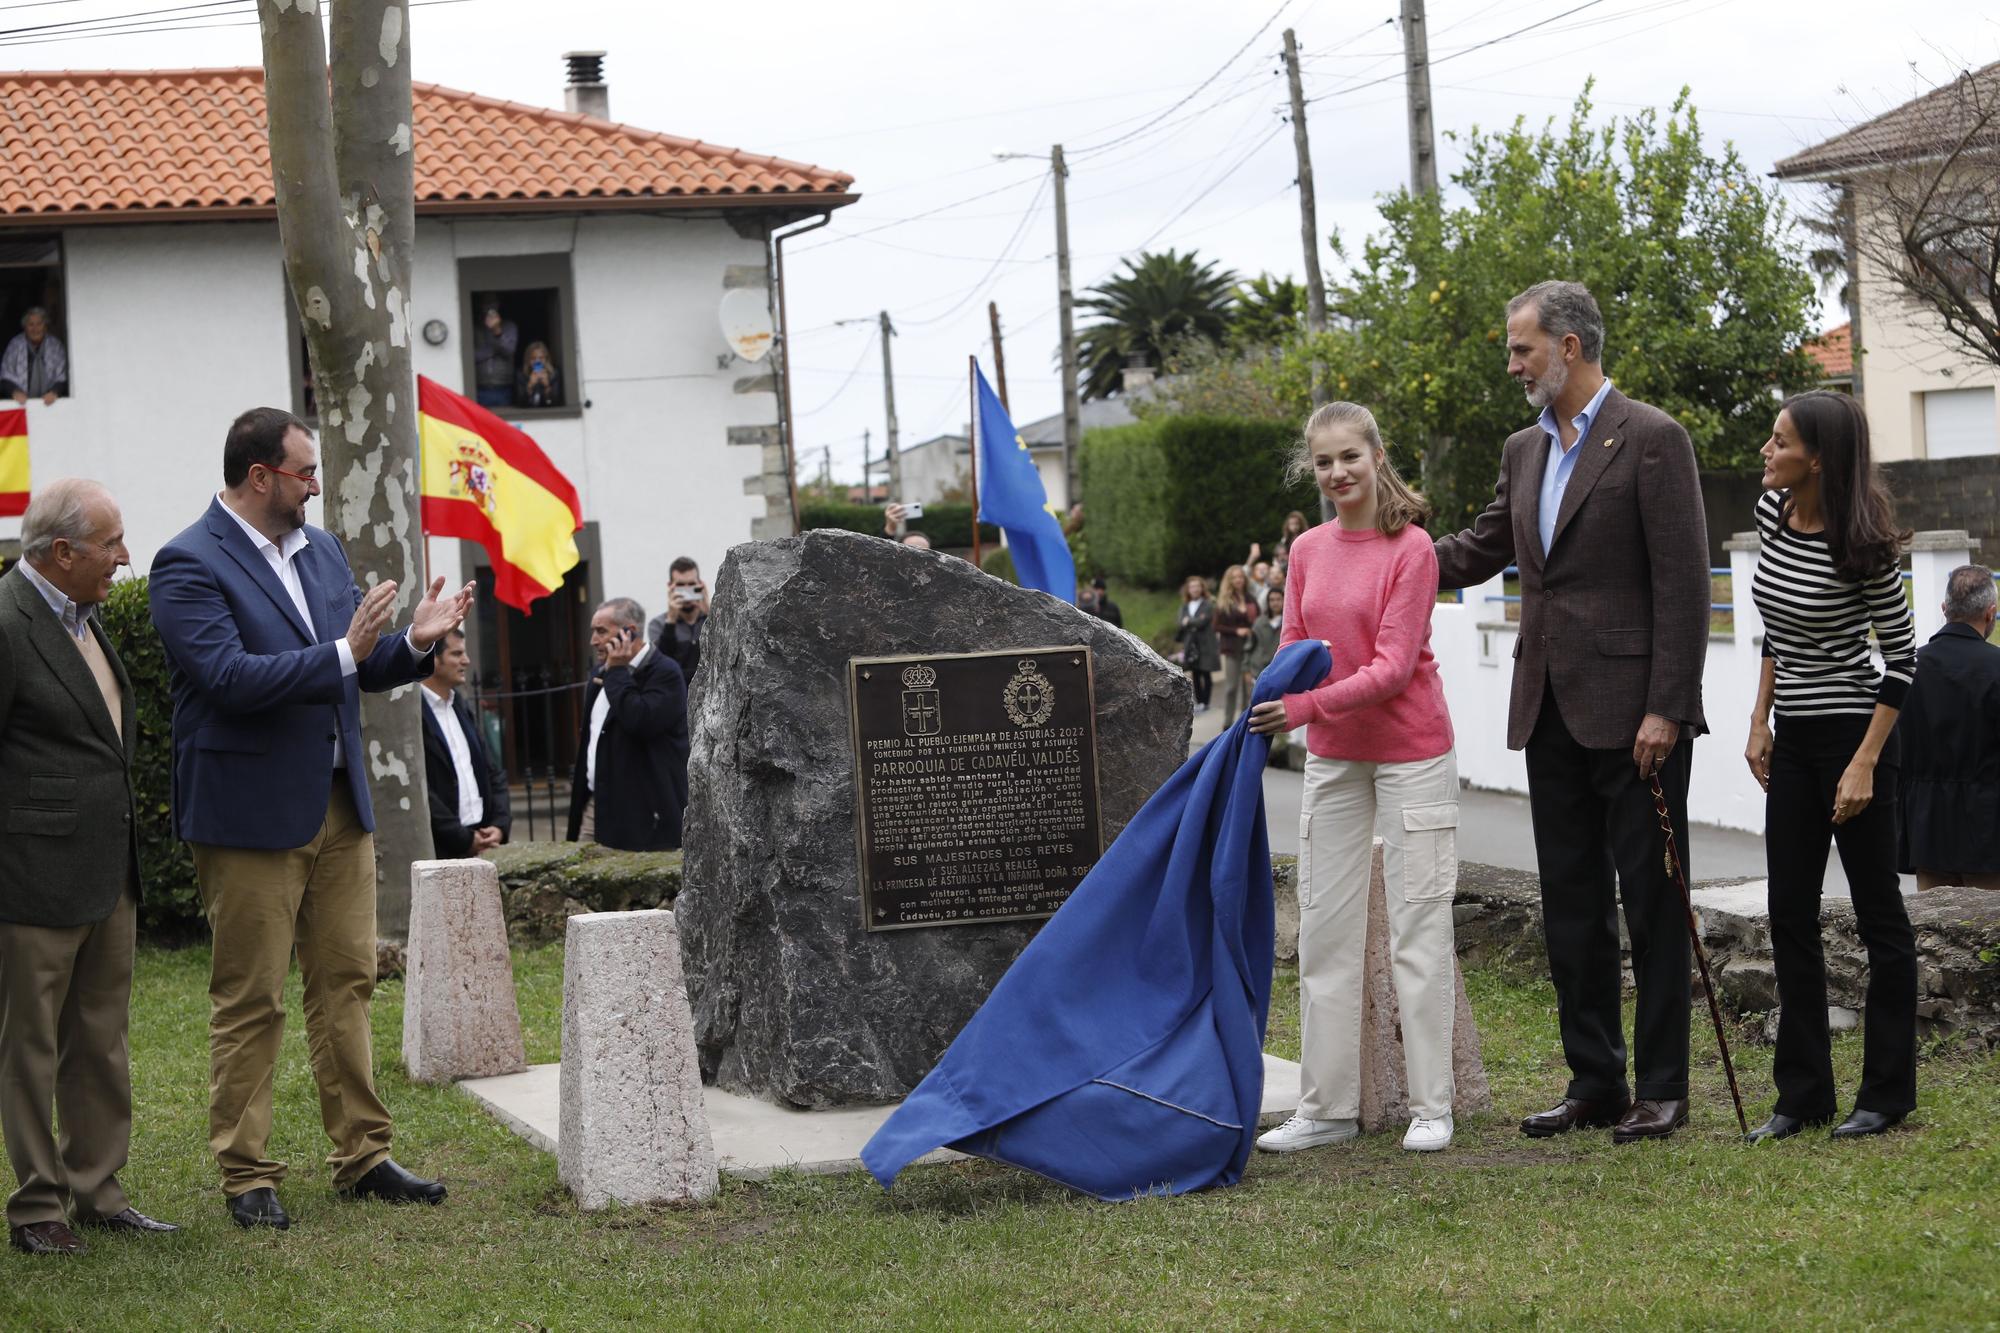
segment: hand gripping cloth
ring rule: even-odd
[[[1263,1089],[1262,1053],[1273,969],[1273,886],[1261,784],[1270,741],[1247,731],[1247,715],[1191,758],[1158,790],[1005,974],[935,1067],[865,1146],[861,1160],[886,1188],[909,1162],[940,1146],[1018,1166],[1110,1202],[1237,1183],[1253,1148]],[[1332,665],[1324,644],[1306,639],[1283,648],[1256,682],[1252,705],[1322,684]]]

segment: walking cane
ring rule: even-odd
[[[1665,840],[1664,860],[1666,869],[1677,885],[1683,903],[1692,946],[1712,1020],[1740,1128],[1747,1137],[1749,1131],[1722,1018],[1711,978],[1708,960],[1702,941],[1689,890],[1677,852],[1672,819],[1659,778],[1655,774],[1651,779],[1651,792]]]

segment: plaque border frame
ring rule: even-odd
[[[1057,644],[964,652],[908,653],[848,659],[846,676],[850,748],[853,758],[853,796],[857,863],[856,885],[860,918],[864,934],[1047,920],[1054,914],[1032,913],[942,921],[875,925],[869,919],[871,882],[868,870],[868,845],[862,789],[865,779],[856,693],[859,669],[867,666],[1000,657],[1022,654],[1081,653],[1090,703],[1085,722],[1091,758],[1091,795],[1096,804],[1098,846],[1092,869],[1108,850],[1103,810],[1097,746],[1095,672],[1094,652],[1089,644]]]

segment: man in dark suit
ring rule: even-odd
[[[128,563],[120,511],[98,483],[68,477],[38,489],[22,521],[23,561],[0,579],[0,804],[6,811],[6,836],[0,839],[0,1131],[19,1186],[5,1204],[10,1244],[30,1254],[76,1254],[85,1249],[68,1222],[137,1234],[175,1231],[131,1208],[117,1175],[127,1162],[132,1112],[127,1040],[139,883],[132,764],[137,732],[130,680],[93,611],[109,594],[115,570]],[[52,1128],[51,1109],[62,1125],[60,1140]]]
[[[463,685],[469,665],[462,629],[450,630],[436,655],[436,668],[423,683],[424,699],[423,721],[426,777],[435,856],[445,859],[474,857],[506,841],[512,824],[505,773],[491,756],[470,704],[455,691]]]
[[[1920,891],[1947,884],[2000,890],[2000,752],[2000,648],[1988,642],[1996,622],[1996,594],[1993,571],[1977,564],[1958,567],[1948,577],[1943,611],[1947,621],[1917,654],[1917,670],[1896,727],[1903,760],[1901,866],[1916,875]]]
[[[360,690],[386,691],[429,675],[435,644],[464,618],[473,590],[441,598],[441,577],[417,603],[407,632],[387,632],[400,593],[393,581],[358,590],[339,539],[305,521],[307,501],[319,492],[317,445],[303,423],[279,409],[255,408],[229,428],[223,454],[223,488],[201,518],[161,548],[151,569],[151,615],[170,663],[174,711],[173,811],[177,832],[190,845],[212,933],[210,1137],[231,1216],[243,1227],[289,1227],[275,1190],[288,1168],[267,1154],[273,1111],[273,1080],[284,1024],[283,989],[294,948],[300,961],[308,1033],[335,1183],[344,1197],[437,1203],[445,1189],[402,1170],[390,1157],[391,1119],[374,1088],[368,1006],[376,977],[376,875],[367,754],[360,728]]]
[[[1595,299],[1576,282],[1544,282],[1513,299],[1507,311],[1508,367],[1542,420],[1506,440],[1495,498],[1469,530],[1435,543],[1443,588],[1469,587],[1518,565],[1521,613],[1508,726],[1508,746],[1525,749],[1548,953],[1571,1082],[1557,1107],[1523,1120],[1523,1133],[1541,1138],[1584,1126],[1612,1125],[1615,1143],[1664,1137],[1687,1120],[1690,944],[1678,891],[1664,864],[1664,843],[1650,790],[1657,778],[1668,804],[1684,869],[1687,857],[1686,800],[1693,738],[1706,729],[1700,701],[1710,602],[1706,529],[1694,452],[1685,430],[1668,415],[1619,393],[1601,371],[1604,325]],[[1622,898],[1637,990],[1630,1090],[1620,1008],[1622,971],[1616,907]]]
[[[571,791],[567,838],[624,850],[667,850],[681,847],[689,748],[686,686],[678,666],[646,641],[644,608],[631,598],[614,598],[601,605],[592,617],[591,642],[601,665],[589,681]]]

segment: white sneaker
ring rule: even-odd
[[[1449,1147],[1452,1141],[1454,1128],[1452,1115],[1448,1112],[1440,1117],[1434,1118],[1417,1117],[1413,1119],[1401,1145],[1405,1150],[1423,1152],[1440,1151]]]
[[[1294,1115],[1281,1125],[1256,1139],[1256,1147],[1265,1151],[1283,1153],[1350,1141],[1358,1137],[1360,1132],[1357,1119],[1315,1119]]]

